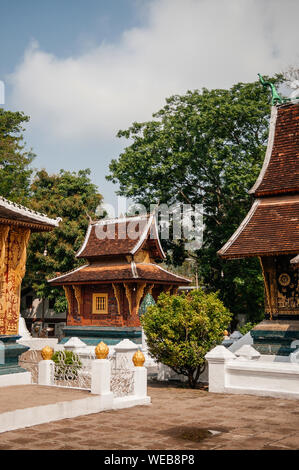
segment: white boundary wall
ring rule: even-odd
[[[209,352],[206,356],[208,362],[209,372],[209,391],[216,393],[225,393],[248,394],[277,397],[295,399],[299,399],[299,364],[288,362],[277,362],[266,360],[250,345],[245,345],[234,354],[223,346],[218,346]]]

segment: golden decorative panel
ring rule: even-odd
[[[0,260],[1,264],[0,273],[1,303],[0,312],[0,334],[14,335],[18,333],[18,327],[20,304],[20,291],[21,283],[25,273],[26,263],[27,247],[30,235],[30,228],[15,227],[11,228],[3,225],[0,232]]]
[[[140,303],[143,296],[146,285],[146,282],[144,282],[139,284],[138,284],[137,288],[136,301],[136,309],[138,312],[140,304]]]
[[[117,303],[118,307],[118,314],[121,315],[121,289],[119,285],[115,283],[112,283],[113,288]]]
[[[124,284],[126,295],[128,301],[129,307],[129,312],[131,316],[132,314],[133,293],[132,289],[130,288],[130,284],[129,284],[125,282]]]
[[[72,298],[72,291],[70,286],[63,286],[63,287],[67,301],[68,305],[68,313],[71,314],[72,312],[72,306],[71,302]]]
[[[78,315],[82,314],[81,313],[82,297],[82,291],[80,286],[74,285],[73,286],[73,287],[75,295],[77,301],[78,311]]]

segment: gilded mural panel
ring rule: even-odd
[[[2,243],[2,250],[5,250],[4,260],[4,272],[2,276],[2,282],[3,282],[1,295],[2,301],[2,313],[0,325],[0,334],[5,334],[10,335],[18,333],[18,327],[20,303],[20,293],[21,283],[25,273],[26,267],[26,261],[27,247],[30,235],[30,229],[26,229],[18,227],[10,228],[5,244],[5,248]]]

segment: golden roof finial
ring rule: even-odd
[[[97,359],[106,359],[109,353],[109,347],[102,341],[96,346],[95,351],[95,352]]]
[[[142,367],[144,365],[145,359],[144,355],[141,350],[137,350],[133,356],[132,360],[134,364],[135,367]]]
[[[50,346],[46,346],[42,349],[41,353],[43,360],[51,360],[52,357],[54,353],[53,347],[52,349]]]

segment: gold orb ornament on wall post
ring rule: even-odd
[[[109,353],[109,347],[102,341],[96,346],[95,351],[95,352],[97,359],[106,359]]]
[[[43,360],[51,360],[52,357],[54,353],[53,347],[52,349],[50,346],[46,346],[42,349],[41,353]]]
[[[141,350],[137,350],[133,356],[132,360],[133,362],[135,367],[143,367],[145,360],[144,354],[143,354]]]

